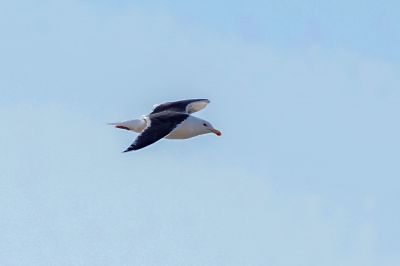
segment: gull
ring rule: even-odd
[[[187,100],[183,100],[154,105],[151,113],[140,118],[123,122],[109,123],[117,128],[140,133],[135,140],[124,152],[127,152],[141,149],[154,143],[163,138],[168,139],[188,139],[202,134],[213,133],[218,136],[221,136],[221,132],[213,127],[211,123],[207,121],[191,115],[191,114],[199,111],[205,108],[210,102],[208,99],[189,99]]]

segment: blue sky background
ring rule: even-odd
[[[0,214],[0,265],[333,265],[392,266],[400,264],[399,246],[400,128],[398,121],[400,110],[400,22],[398,1],[228,1],[175,2],[155,1],[21,1],[0,2],[0,118],[3,125],[0,134]],[[162,141],[136,153],[120,154],[134,139],[134,135],[108,127],[107,122],[134,118],[147,112],[156,102],[206,96],[213,102],[197,116],[207,119],[223,132],[223,137],[204,136],[185,141]]]

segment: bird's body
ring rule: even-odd
[[[197,112],[206,107],[209,102],[207,99],[193,99],[166,103],[154,106],[153,111],[148,115],[138,119],[117,123],[112,123],[115,127],[135,132],[140,134],[135,141],[125,152],[133,150],[137,150],[145,147],[157,141],[162,138],[171,139],[186,139],[200,135],[209,133],[213,133],[220,136],[221,132],[213,128],[209,122],[191,115],[191,113]]]
[[[186,139],[194,137],[200,135],[210,133],[208,129],[203,126],[204,123],[208,123],[206,121],[196,117],[190,115],[190,116],[181,123],[174,129],[164,138],[169,139]]]

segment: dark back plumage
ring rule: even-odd
[[[151,114],[145,119],[150,119],[150,125],[146,128],[144,130],[136,139],[132,145],[123,152],[128,152],[134,150],[138,150],[143,148],[154,143],[159,140],[165,137],[189,116],[189,114],[177,112],[166,111],[162,111],[157,113]]]
[[[210,101],[207,99],[187,99],[189,100],[184,100],[171,102],[167,102],[156,106],[150,114],[153,114],[165,111],[179,112],[186,113],[190,114],[198,111],[204,108]]]

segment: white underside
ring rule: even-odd
[[[188,117],[188,118],[176,127],[173,131],[164,138],[169,139],[186,139],[194,137],[203,134],[207,133],[207,132],[196,130],[198,128],[194,125],[198,122],[198,118],[191,116]]]
[[[205,121],[199,118],[193,116],[189,116],[188,118],[181,123],[172,131],[164,138],[169,139],[186,139],[194,137],[203,134],[210,133],[210,131],[206,129],[203,125]],[[131,131],[138,133],[142,133],[150,122],[146,116],[141,119],[132,120],[119,123],[113,123],[113,125],[122,126],[127,128]]]

